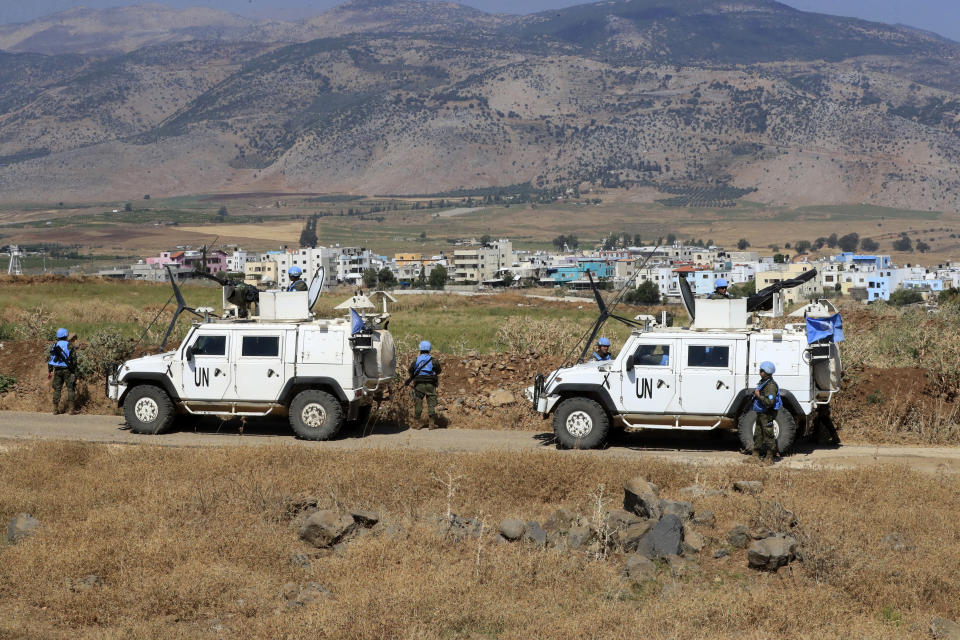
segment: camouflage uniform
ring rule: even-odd
[[[287,292],[299,291],[308,291],[309,288],[306,282],[299,278],[292,281],[288,287]]]
[[[776,404],[778,400],[779,388],[771,376],[758,388],[760,392],[760,398],[754,398],[754,410],[758,403],[762,407],[763,411],[757,411],[756,428],[754,432],[754,438],[753,453],[758,456],[765,453],[769,456],[775,455],[777,448],[773,423],[777,414]]]
[[[437,391],[438,383],[438,377],[441,372],[441,365],[433,356],[429,356],[429,364],[425,367],[419,366],[423,362],[420,358],[409,366],[409,373],[412,378],[413,386],[410,393],[414,406],[414,419],[419,423],[422,414],[424,398],[426,400],[429,419],[433,426],[439,426],[439,420],[436,410],[438,399]]]
[[[59,406],[63,387],[66,386],[67,394],[68,410],[72,413],[76,412],[75,402],[76,370],[75,353],[71,347],[70,342],[76,337],[71,334],[67,340],[58,340],[51,349],[48,365],[48,372],[52,374],[53,402],[53,414],[61,413]]]
[[[725,293],[720,293],[715,291],[706,298],[710,300],[725,299],[734,299],[734,297],[728,293],[724,294]]]

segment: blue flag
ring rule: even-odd
[[[838,313],[825,318],[818,318],[806,317],[806,332],[809,345],[827,337],[830,342],[840,342],[844,340],[844,336],[842,328],[842,315]]]
[[[353,309],[351,309],[352,335],[364,331],[364,322],[362,317]]]

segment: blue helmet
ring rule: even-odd
[[[432,347],[431,343],[428,341],[424,340],[419,343],[419,350],[422,351],[427,351],[427,352],[431,351]]]
[[[291,276],[296,276],[298,277],[302,275],[302,269],[298,266],[293,266],[289,268],[288,273]]]
[[[760,364],[760,370],[772,375],[775,373],[776,369],[775,365],[769,361],[765,361]]]
[[[598,346],[605,346],[609,347],[611,344],[609,339],[605,337],[600,337],[597,342]]]
[[[67,329],[65,328],[59,328],[56,333],[56,337],[59,339],[63,339],[68,337],[69,333]]]
[[[720,289],[718,288],[723,288],[728,287],[728,281],[722,278],[718,278],[715,282],[715,288]]]

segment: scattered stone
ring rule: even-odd
[[[568,547],[575,550],[584,548],[588,546],[594,541],[595,537],[594,533],[590,528],[581,526],[575,526],[568,530],[566,538]]]
[[[359,510],[354,510],[350,512],[350,514],[356,524],[366,529],[370,529],[378,524],[380,520],[379,514],[373,511]]]
[[[960,640],[960,624],[951,620],[939,617],[932,617],[930,625],[930,630],[932,637],[936,640]]]
[[[657,485],[647,482],[643,477],[635,477],[625,483],[624,490],[625,494],[624,501],[624,509],[641,517],[659,520],[662,514],[660,507],[659,492]]]
[[[749,529],[744,525],[736,525],[727,533],[727,539],[731,546],[737,549],[742,549],[747,547],[750,543],[751,539]]]
[[[721,559],[729,556],[729,550],[721,548],[715,551],[713,555],[714,559]]]
[[[733,485],[735,491],[751,495],[759,495],[763,490],[763,484],[759,481],[735,481]]]
[[[565,508],[559,508],[550,516],[544,524],[544,528],[550,533],[557,533],[566,534],[577,522],[577,516]]]
[[[282,586],[280,591],[280,595],[282,599],[289,600],[294,599],[298,595],[299,591],[299,586],[295,583],[291,582],[287,582]]]
[[[664,499],[660,501],[661,514],[671,514],[675,515],[683,521],[690,520],[694,514],[694,508],[690,502],[674,501]]]
[[[483,526],[481,522],[475,519],[466,517],[462,517],[455,514],[451,514],[449,520],[449,524],[447,532],[458,537],[469,536],[478,538],[481,534]]]
[[[499,388],[490,393],[488,400],[490,404],[496,407],[500,407],[512,404],[515,400],[513,394],[509,391],[503,388]]]
[[[66,585],[69,590],[73,592],[85,592],[102,587],[102,581],[99,576],[93,574],[77,579],[66,579]]]
[[[653,528],[642,537],[637,546],[637,552],[652,559],[665,557],[669,555],[678,555],[682,552],[683,532],[683,522],[675,515],[669,514],[664,516]]]
[[[750,537],[754,540],[762,540],[776,535],[776,533],[769,529],[764,527],[760,527],[750,531]]]
[[[895,552],[904,552],[912,550],[913,546],[905,536],[899,533],[894,532],[889,534],[884,537],[882,543]]]
[[[526,526],[523,521],[516,519],[504,519],[499,526],[499,532],[506,540],[515,541],[522,538],[526,530]]]
[[[283,592],[287,600],[288,607],[302,607],[324,598],[332,597],[332,593],[321,584],[316,582],[309,582],[301,588],[292,583],[287,583],[283,588]]]
[[[657,572],[657,567],[655,563],[645,556],[636,553],[627,556],[625,566],[625,573],[628,578],[637,583],[655,580]]]
[[[704,536],[691,527],[690,523],[684,524],[682,550],[686,554],[700,553],[706,544]]]
[[[615,532],[613,539],[614,546],[622,548],[625,551],[631,552],[636,551],[641,539],[648,533],[655,523],[650,520],[641,520],[623,530]]]
[[[667,555],[665,559],[671,574],[674,578],[687,578],[701,573],[701,568],[695,561],[676,555]]]
[[[311,515],[299,530],[299,538],[318,548],[330,548],[339,543],[355,531],[357,525],[352,515],[331,510],[321,510]]]
[[[714,527],[716,520],[714,513],[712,511],[706,510],[707,511],[697,512],[692,519],[692,524],[699,526]]]
[[[289,500],[287,504],[287,512],[288,516],[293,517],[304,512],[315,512],[318,508],[318,500],[316,497],[308,496],[303,496]]]
[[[305,569],[309,570],[311,567],[311,561],[309,557],[304,553],[300,552],[296,552],[290,555],[290,563],[295,566]]]
[[[536,521],[527,522],[524,540],[533,544],[539,547],[545,547],[547,544],[548,535],[545,529]]]
[[[792,536],[778,535],[754,542],[750,547],[748,553],[748,566],[753,569],[775,571],[779,568],[786,565],[796,557],[797,541]]]
[[[640,523],[644,520],[635,514],[622,509],[616,509],[607,513],[606,520],[606,524],[609,530],[613,532],[620,530],[625,529],[634,524]]]
[[[29,536],[33,535],[40,526],[40,521],[27,513],[20,513],[15,516],[9,521],[7,529],[7,540],[9,544],[14,544]]]

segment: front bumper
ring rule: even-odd
[[[127,388],[126,384],[117,381],[115,375],[108,375],[105,384],[105,392],[108,399],[119,402],[119,399],[122,398]]]
[[[551,413],[560,399],[559,395],[542,394],[537,394],[535,386],[532,386],[525,389],[524,393],[526,400],[532,404],[535,411],[539,413],[546,414]]]

